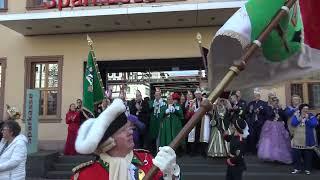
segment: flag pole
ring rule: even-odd
[[[274,18],[259,36],[258,39],[253,41],[250,46],[246,51],[244,55],[230,67],[228,72],[220,82],[210,94],[208,98],[202,101],[199,111],[196,112],[187,123],[175,138],[170,144],[169,146],[174,149],[178,147],[180,142],[185,139],[185,138],[192,129],[200,119],[204,116],[206,112],[212,110],[212,104],[220,95],[224,90],[230,83],[240,72],[244,70],[254,52],[259,48],[263,42],[268,36],[273,29],[277,26],[282,18],[288,14],[287,10],[293,6],[297,0],[288,0],[284,6],[277,14]],[[153,166],[143,179],[146,180],[151,180],[154,174],[158,171],[158,167]]]
[[[100,72],[98,66],[98,64],[96,62],[96,58],[93,45],[93,42],[89,35],[87,33],[87,38],[88,44],[90,47],[90,51],[93,58],[94,66],[96,70],[98,76],[99,82],[100,85],[103,91],[104,92],[105,92],[105,88],[104,88]]]
[[[200,32],[198,32],[196,36],[196,37],[198,44],[201,55],[203,62],[203,63],[205,70],[205,76],[207,79],[208,74],[208,70],[207,63],[206,59],[207,59],[205,56],[202,46],[202,36]]]
[[[96,62],[96,57],[94,51],[93,43],[94,45],[94,43],[88,34],[87,35],[87,39],[88,45],[90,48],[90,53],[92,57],[94,65],[95,70],[97,73],[97,74],[99,81],[100,88],[102,89],[102,92],[106,92],[105,91],[102,80],[101,75],[99,70],[98,65]],[[86,119],[89,119],[91,116],[88,115],[86,111],[82,110],[82,112]],[[99,103],[101,102],[94,102],[94,104]],[[91,113],[93,113],[92,115],[94,116],[94,112]]]

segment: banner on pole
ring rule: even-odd
[[[32,89],[27,89],[25,108],[25,128],[26,136],[28,140],[27,149],[28,154],[37,152],[38,150],[38,132],[39,112],[40,92],[40,90]]]

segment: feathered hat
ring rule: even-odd
[[[90,154],[96,151],[101,144],[104,144],[104,147],[108,147],[110,149],[115,146],[115,142],[109,139],[113,134],[124,125],[127,123],[127,117],[125,114],[126,108],[122,100],[117,98],[113,102],[110,106],[106,109],[96,118],[91,118],[85,121],[81,126],[78,132],[78,135],[75,143],[75,147],[77,152],[83,154]]]
[[[157,92],[161,94],[161,89],[158,87],[155,88],[155,93],[157,93]]]
[[[194,93],[195,94],[202,94],[202,92],[200,88],[198,87]]]
[[[20,119],[21,115],[21,114],[16,107],[12,107],[7,104],[6,106],[7,108],[7,113],[9,117],[8,118],[8,119],[13,120],[15,120]]]
[[[141,91],[137,89],[136,91],[136,95],[138,95],[142,96],[141,92],[139,92]]]
[[[254,88],[254,94],[258,94],[261,95],[261,90],[258,88]]]
[[[176,93],[174,93],[171,95],[173,100],[180,100],[180,98],[179,94],[175,92]]]

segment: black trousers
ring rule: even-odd
[[[298,170],[307,170],[311,171],[312,167],[313,150],[309,149],[297,149],[293,148],[293,154],[294,164],[294,168]],[[303,158],[303,163],[302,161]]]
[[[226,180],[242,180],[242,176],[244,169],[243,167],[235,166],[229,166],[227,167]]]

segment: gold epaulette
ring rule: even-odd
[[[150,151],[149,150],[141,149],[134,149],[134,151],[139,152],[143,152],[150,153]]]
[[[94,162],[95,161],[91,160],[90,161],[82,163],[72,169],[72,172],[75,173],[84,168],[89,166],[93,164]]]

